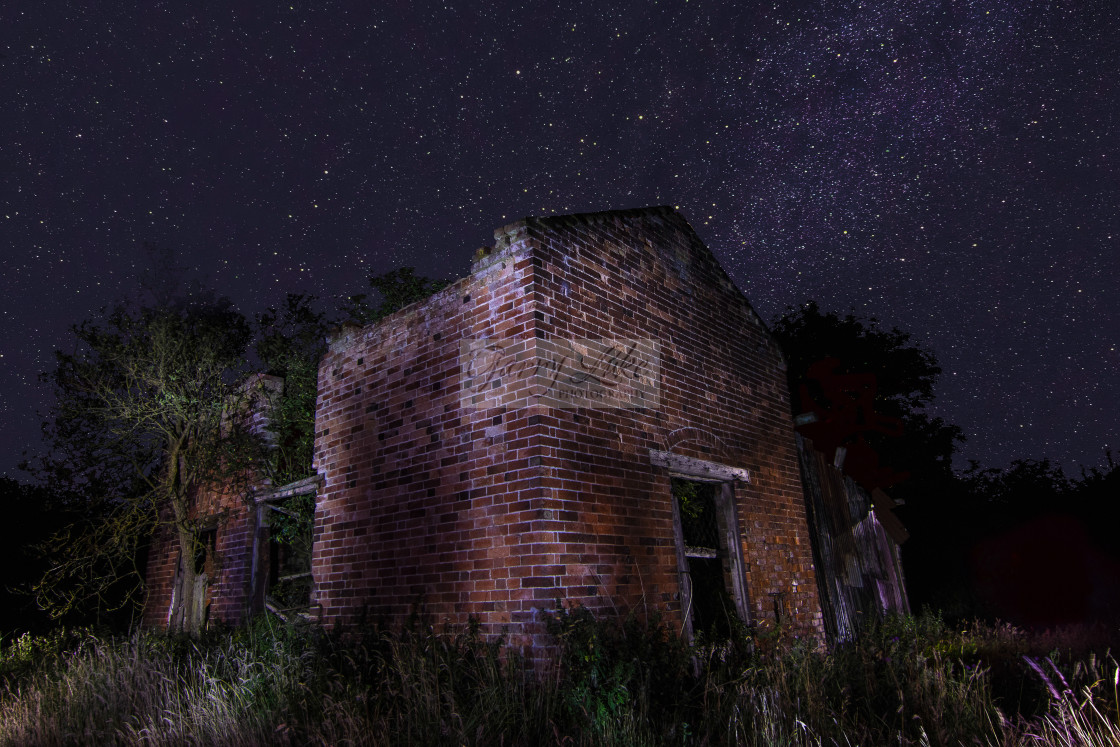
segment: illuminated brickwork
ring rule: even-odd
[[[207,486],[197,491],[192,507],[192,518],[204,527],[209,541],[204,568],[209,580],[206,597],[209,608],[209,621],[233,625],[243,622],[253,609],[253,591],[254,549],[258,550],[258,575],[262,569],[259,564],[264,560],[264,544],[254,542],[254,533],[261,531],[256,522],[256,507],[249,499],[250,489],[263,487],[267,483],[249,478],[237,485],[226,485],[222,490]],[[147,564],[146,579],[147,594],[142,619],[146,626],[163,627],[167,625],[180,556],[179,540],[168,515],[168,523],[161,526],[153,540]],[[247,406],[250,414],[244,425],[252,431],[266,436],[268,398],[280,389],[283,381],[273,376],[255,375],[244,386],[254,394]]]
[[[497,231],[495,249],[475,262],[473,275],[377,324],[339,333],[320,366],[315,465],[325,481],[319,494],[315,528],[313,613],[327,626],[368,618],[398,623],[420,608],[438,620],[461,624],[474,615],[488,634],[506,630],[521,646],[541,642],[540,610],[571,601],[611,615],[658,610],[674,625],[683,626],[679,548],[675,539],[669,467],[654,465],[651,452],[667,453],[749,471],[749,481],[732,482],[747,609],[752,622],[780,621],[798,634],[820,636],[823,629],[781,355],[760,320],[683,218],[668,207],[520,221]],[[515,406],[465,407],[460,350],[462,340],[601,339],[654,340],[660,348],[659,403],[651,408],[580,407],[568,410],[535,404],[533,380],[499,382]]]

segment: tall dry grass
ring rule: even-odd
[[[470,629],[449,635],[417,623],[394,633],[368,628],[339,637],[311,629],[292,629],[263,617],[248,628],[191,639],[145,634],[109,638],[78,630],[7,642],[0,657],[0,745],[90,744],[557,745],[1000,745],[1120,745],[1119,669],[1107,649],[1112,630],[1032,637],[1006,625],[950,630],[933,616],[898,618],[870,628],[860,639],[825,651],[758,631],[740,630],[731,642],[687,648],[657,625],[603,623],[576,607],[552,617],[556,659],[545,673],[531,671],[517,652]]]

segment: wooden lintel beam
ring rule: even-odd
[[[733,467],[709,461],[680,455],[654,449],[650,449],[650,455],[651,463],[656,466],[666,467],[672,472],[684,477],[724,482],[735,480],[746,482],[750,482],[749,471],[744,468]]]
[[[252,497],[257,504],[273,502],[297,495],[306,494],[316,494],[323,481],[323,476],[316,474],[266,492],[260,493]]]

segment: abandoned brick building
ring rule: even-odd
[[[835,474],[795,438],[782,357],[765,326],[685,220],[665,207],[522,220],[497,231],[495,247],[477,254],[470,276],[374,325],[345,328],[333,337],[319,369],[314,478],[277,490],[263,488],[248,500],[208,495],[203,512],[224,510],[211,541],[217,564],[209,584],[210,615],[232,623],[265,604],[268,568],[269,505],[299,492],[316,494],[308,616],[327,627],[367,619],[399,623],[416,610],[456,625],[476,617],[485,633],[503,632],[524,646],[542,634],[541,611],[575,603],[607,615],[655,611],[685,635],[717,625],[730,614],[749,623],[779,623],[800,635],[845,634],[862,608],[905,609],[895,531],[876,501]],[[161,625],[172,614],[177,552],[172,542],[157,546],[149,575],[148,623]],[[818,578],[813,557],[832,566]]]

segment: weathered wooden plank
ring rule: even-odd
[[[315,494],[322,485],[323,479],[321,475],[316,474],[288,484],[272,490],[262,492],[253,496],[255,503],[267,503],[280,500],[297,495],[306,494]]]
[[[750,483],[749,471],[744,468],[733,467],[709,461],[680,455],[654,449],[650,449],[650,460],[653,465],[667,468],[674,472],[692,479],[709,479],[715,481],[724,481],[737,480]]]
[[[856,634],[864,622],[891,612],[907,612],[908,608],[897,542],[906,538],[905,529],[889,509],[893,502],[880,490],[873,496],[832,464],[808,440],[798,436],[799,459],[806,493],[806,507],[811,530],[815,536],[814,546],[822,608],[826,616],[825,623],[830,635],[844,639]]]

